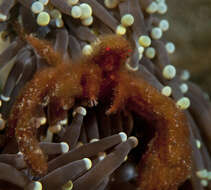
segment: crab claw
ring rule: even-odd
[[[97,100],[93,98],[94,99],[90,99],[88,102],[88,106],[90,107],[94,107],[98,105],[98,101]]]

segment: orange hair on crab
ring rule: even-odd
[[[53,66],[36,73],[31,81],[29,81],[20,94],[12,108],[8,122],[11,130],[15,129],[15,135],[19,146],[19,150],[23,153],[26,161],[32,170],[39,175],[44,175],[47,171],[47,164],[45,156],[39,146],[36,137],[36,132],[41,124],[39,117],[43,117],[40,112],[47,103],[48,106],[49,124],[53,125],[64,118],[68,111],[77,99],[85,100],[93,106],[98,102],[103,103],[105,98],[111,100],[111,105],[106,113],[111,114],[126,109],[146,119],[155,129],[155,136],[150,142],[147,150],[140,162],[139,167],[140,173],[138,182],[140,187],[147,190],[167,190],[174,189],[189,176],[191,165],[188,125],[183,112],[177,108],[173,100],[163,95],[145,80],[127,69],[125,65],[131,51],[131,47],[128,41],[124,38],[117,35],[108,35],[100,37],[91,47],[93,51],[90,55],[81,57],[74,63],[68,60],[62,60],[60,55],[52,49],[49,44],[34,37],[30,36],[26,37],[27,41],[31,44],[38,54],[47,60],[48,64]]]

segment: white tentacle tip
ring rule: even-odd
[[[207,178],[208,172],[206,169],[201,169],[203,170],[200,170],[196,172],[196,176],[202,179]]]
[[[122,132],[119,133],[119,134],[123,143],[124,142],[127,140],[127,136],[126,133]]]
[[[88,158],[84,158],[83,160],[85,163],[86,169],[89,170],[92,166],[92,161]]]
[[[187,97],[183,97],[177,101],[176,104],[176,105],[179,109],[184,110],[189,108],[191,103],[190,104],[190,99]]]
[[[207,187],[208,185],[208,180],[202,179],[201,182],[200,182],[203,187]]]
[[[105,159],[106,155],[106,153],[104,152],[100,152],[98,155],[98,160],[101,161],[104,159]]]
[[[188,85],[186,83],[182,83],[180,86],[180,89],[183,94],[184,94],[188,92]]]
[[[118,25],[116,29],[116,34],[119,35],[125,35],[126,31],[127,31],[125,26],[121,25]]]
[[[77,113],[83,115],[81,116],[85,116],[87,113],[85,108],[81,106],[77,107],[73,112],[73,116],[74,118]]]
[[[6,96],[5,97],[2,93],[1,95],[1,100],[6,102],[10,101],[10,97]]]
[[[90,140],[90,143],[96,142],[100,140],[96,138],[94,138]]]
[[[126,61],[125,65],[128,70],[131,71],[135,72],[136,71],[139,69],[139,66],[133,67],[127,62]]]
[[[8,17],[7,16],[7,15],[0,13],[0,21],[6,21]]]
[[[41,117],[37,119],[40,121],[40,125],[42,125],[46,124],[47,120],[47,118],[45,117]]]
[[[197,139],[196,140],[196,145],[199,150],[201,147],[201,141]]]
[[[42,190],[42,185],[39,181],[35,181],[31,183],[24,188],[26,190]]]
[[[156,12],[158,8],[158,6],[156,2],[153,2],[150,4],[149,5],[146,9],[146,12],[150,14],[152,14]]]
[[[61,147],[62,153],[67,153],[69,150],[69,146],[66,142],[62,142],[60,143]]]
[[[172,88],[170,86],[166,86],[162,88],[161,93],[166,96],[170,96],[172,93]]]
[[[70,179],[66,184],[62,186],[62,190],[72,190],[73,188],[73,183]]]
[[[166,65],[163,69],[162,73],[164,78],[166,79],[170,79],[169,80],[174,78],[176,75],[176,69],[173,65],[169,64],[170,65]]]
[[[133,145],[133,148],[137,146],[138,144],[138,139],[134,136],[129,137],[130,141],[131,139],[133,143],[132,147]]]
[[[34,189],[32,190],[42,190],[42,185],[39,181],[35,181],[37,182],[34,182]]]

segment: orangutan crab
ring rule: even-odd
[[[11,111],[8,122],[10,129],[10,135],[12,135],[14,129],[19,148],[30,168],[38,175],[44,175],[47,171],[47,164],[45,156],[39,146],[36,137],[36,132],[42,123],[40,119],[44,114],[43,109],[44,105],[48,105],[49,124],[52,125],[65,118],[67,111],[73,106],[75,99],[81,99],[86,101],[93,106],[98,102],[101,103],[111,101],[111,105],[106,113],[111,114],[126,109],[137,114],[141,117],[145,118],[156,130],[155,136],[150,142],[147,150],[140,162],[140,171],[138,183],[141,189],[152,190],[170,190],[177,189],[178,185],[182,182],[189,176],[191,165],[189,139],[187,124],[185,116],[177,107],[174,101],[162,94],[134,72],[129,71],[125,66],[127,60],[131,49],[130,45],[126,39],[117,35],[109,35],[100,37],[98,41],[92,44],[93,54],[79,58],[77,62],[72,63],[70,60],[63,60],[61,55],[53,50],[48,43],[31,36],[26,36],[26,40],[32,45],[39,55],[46,59],[48,63],[52,67],[46,68],[35,74],[32,80],[28,82],[17,99]]]

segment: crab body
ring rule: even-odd
[[[47,171],[47,164],[45,156],[39,147],[36,132],[41,124],[39,118],[44,116],[43,108],[48,105],[48,122],[51,126],[56,124],[67,116],[67,112],[74,104],[75,100],[80,99],[87,101],[89,105],[94,106],[98,102],[105,102],[110,101],[106,114],[112,114],[125,109],[135,113],[141,117],[145,118],[155,129],[155,135],[148,145],[148,149],[142,158],[139,165],[140,173],[138,182],[140,187],[147,190],[166,190],[175,189],[180,183],[186,179],[190,172],[191,166],[189,137],[186,118],[182,112],[176,106],[173,100],[164,96],[156,89],[149,84],[142,78],[131,72],[125,67],[125,63],[129,55],[131,48],[127,40],[122,37],[115,35],[101,37],[99,41],[93,45],[93,53],[89,56],[85,56],[81,58],[75,63],[63,60],[53,49],[44,42],[33,37],[28,36],[27,41],[32,45],[39,55],[45,58],[51,67],[44,69],[36,74],[30,82],[23,89],[11,111],[8,123],[12,132],[15,128],[15,134],[20,150],[24,155],[26,161],[32,170],[39,175],[44,175]]]

